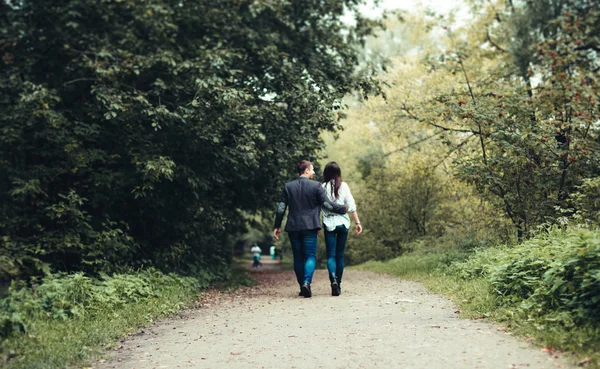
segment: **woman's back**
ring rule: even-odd
[[[336,199],[334,188],[335,182],[333,181],[321,184],[323,187],[327,196],[331,201],[341,205],[348,205],[348,213],[356,211],[356,205],[351,193],[349,187],[345,182],[341,182],[338,192],[338,196]],[[348,229],[350,225],[350,217],[346,214],[340,215],[324,208],[323,209],[323,223],[328,230],[332,230],[339,225],[345,225]]]

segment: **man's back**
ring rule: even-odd
[[[285,184],[283,196],[286,197],[289,210],[288,219],[286,224],[285,231],[294,231],[320,229],[320,224],[319,217],[321,204],[318,199],[317,193],[320,186],[317,182],[304,177],[301,177]]]
[[[285,229],[286,232],[308,230],[316,230],[321,229],[320,220],[320,206],[328,201],[325,193],[320,184],[302,176],[297,179],[285,184],[277,214],[275,228],[279,228],[285,211],[285,206],[289,207],[289,214]],[[336,212],[345,213],[345,207],[341,206],[336,206]]]

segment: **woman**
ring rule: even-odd
[[[348,214],[340,215],[323,208],[323,224],[327,253],[327,264],[332,292],[332,296],[339,296],[341,292],[341,284],[344,266],[344,254],[350,221]],[[355,224],[356,234],[358,235],[363,231],[356,210],[356,206],[348,185],[342,181],[340,166],[335,162],[329,162],[324,169],[323,181],[322,185],[329,200],[338,204],[348,206],[348,213],[352,214]]]

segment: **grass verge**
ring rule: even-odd
[[[138,273],[108,277],[101,281],[80,276],[64,276],[45,280],[35,291],[25,288],[14,291],[2,302],[11,314],[2,321],[4,325],[13,324],[13,331],[0,342],[1,367],[8,369],[50,369],[70,367],[102,356],[105,348],[110,348],[118,339],[134,333],[141,327],[151,324],[158,319],[175,313],[193,304],[198,299],[198,295],[209,286],[216,286],[221,289],[232,290],[255,283],[242,269],[234,269],[225,275],[226,278],[206,275],[195,278],[163,274],[157,271],[143,271]],[[50,287],[43,288],[46,283]]]

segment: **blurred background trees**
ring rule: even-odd
[[[598,4],[590,1],[557,2],[538,0],[525,2],[499,1],[470,1],[472,19],[467,21],[431,11],[399,14],[400,21],[390,19],[383,37],[401,38],[402,50],[389,41],[391,49],[381,53],[396,53],[381,80],[388,86],[382,91],[385,97],[354,104],[343,123],[351,133],[341,133],[339,141],[327,135],[327,157],[342,163],[349,163],[346,178],[356,193],[361,219],[366,228],[365,238],[350,238],[348,253],[353,263],[374,259],[385,259],[416,248],[434,251],[441,249],[465,249],[501,242],[518,242],[530,236],[543,224],[573,222],[598,223],[590,208],[599,168],[600,96],[598,81],[600,41],[598,30],[600,10]],[[381,49],[381,40],[375,40],[374,49]],[[352,171],[363,172],[359,178]]]

